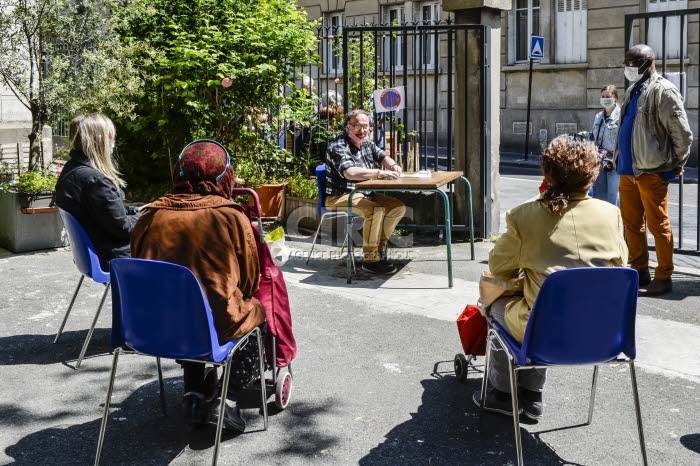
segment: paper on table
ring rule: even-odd
[[[411,178],[415,177],[420,178],[427,177],[431,177],[431,171],[429,170],[420,170],[419,172],[413,173],[402,173],[401,176],[403,178]]]

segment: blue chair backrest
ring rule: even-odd
[[[319,215],[323,215],[325,211],[325,188],[326,174],[327,170],[325,164],[321,164],[316,167],[316,176],[318,191],[318,198],[317,211]]]
[[[195,275],[187,268],[176,264],[142,259],[120,258],[110,261],[110,269],[112,289],[113,316],[111,342],[112,347],[126,345],[142,353],[165,358],[211,359],[217,362],[224,360],[234,343],[230,342],[220,347],[213,321],[213,317],[205,295]]]
[[[58,208],[59,212],[68,235],[74,262],[79,272],[100,283],[105,283],[109,282],[109,274],[101,269],[100,262],[93,244],[83,228],[74,216],[65,210]]]
[[[618,267],[589,267],[562,270],[550,274],[544,282],[535,301],[526,329],[518,360],[521,365],[526,358],[536,363],[551,364],[588,364],[610,360],[623,353],[632,360],[636,357],[635,338],[635,325],[638,288],[638,273],[634,269]]]

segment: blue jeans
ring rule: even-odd
[[[597,199],[601,199],[619,207],[619,182],[620,178],[618,172],[608,172],[601,169],[600,173],[592,188],[593,190],[593,197]]]

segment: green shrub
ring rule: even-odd
[[[30,170],[20,174],[15,188],[17,192],[22,193],[54,192],[57,181],[56,175],[50,174],[43,174],[42,172],[35,170]]]
[[[308,199],[318,199],[318,192],[316,178],[312,178],[300,173],[296,172],[286,181],[287,185],[287,191],[288,195]]]

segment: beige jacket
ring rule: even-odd
[[[658,73],[653,73],[644,84],[637,103],[637,111],[632,132],[632,166],[635,177],[648,173],[660,173],[683,167],[688,158],[693,138],[681,94],[673,84]],[[634,88],[633,84],[626,91],[620,115],[620,127],[622,127],[627,110],[627,105]],[[618,151],[616,147],[613,162],[617,166]]]
[[[500,236],[489,256],[489,271],[498,278],[506,280],[524,272],[524,296],[514,296],[506,306],[505,318],[508,330],[515,339],[522,341],[532,306],[546,276],[555,271],[570,268],[604,266],[627,266],[628,251],[623,235],[623,226],[619,209],[610,203],[588,197],[584,192],[573,196],[563,216],[551,213],[540,200],[524,203],[506,213],[507,231]]]

